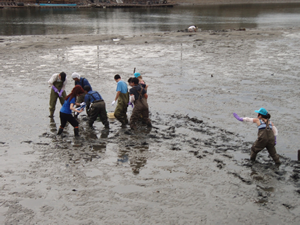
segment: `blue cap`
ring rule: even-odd
[[[135,72],[137,73],[134,73],[135,78],[136,78],[142,75],[139,74],[141,73]]]
[[[267,110],[263,108],[258,109],[260,110],[255,110],[255,112],[265,116],[268,114]]]

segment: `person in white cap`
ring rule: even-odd
[[[85,86],[89,86],[92,92],[92,88],[89,82],[86,78],[81,77],[77,72],[73,72],[71,76],[72,78],[75,82],[75,86],[78,85],[80,85],[83,89]],[[80,105],[83,101],[84,103],[85,93],[82,94],[76,97],[76,103],[74,103],[78,106],[80,106]]]
[[[59,73],[57,73],[52,75],[48,82],[49,86],[50,87],[51,87],[50,97],[49,106],[50,115],[48,116],[51,118],[53,118],[55,110],[57,99],[58,97],[62,106],[63,105],[66,97],[65,87],[67,83],[66,74],[63,72]]]

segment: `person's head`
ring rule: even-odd
[[[59,74],[59,76],[62,82],[64,82],[66,79],[66,73],[62,72]]]
[[[137,78],[132,78],[132,81],[131,79],[133,86],[135,86],[139,84],[139,79]]]
[[[70,99],[74,98],[79,95],[84,93],[84,92],[83,88],[79,85],[75,85],[75,86],[72,90],[70,94],[67,96],[66,96],[65,100],[68,100],[70,97]]]
[[[140,73],[136,72],[135,74],[134,72],[134,77],[137,78],[142,79],[142,77]]]
[[[130,77],[128,80],[128,84],[131,86],[133,86],[133,85],[132,81],[133,77]]]
[[[92,88],[88,85],[85,85],[83,89],[84,89],[85,92],[89,92],[91,89]]]
[[[271,117],[271,116],[267,111],[266,109],[262,108],[258,109],[260,110],[255,110],[255,112],[259,114],[258,115],[257,117],[259,118],[270,119]]]
[[[121,78],[122,77],[118,74],[117,73],[114,77],[114,79],[117,83]]]
[[[74,74],[73,72],[71,76],[74,81],[79,81],[80,79],[80,75],[78,73],[74,72]]]

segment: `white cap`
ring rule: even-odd
[[[80,79],[80,75],[78,73],[74,72],[74,74],[73,72],[71,76],[72,78],[73,79],[77,78]]]

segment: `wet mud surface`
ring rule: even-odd
[[[299,108],[298,94],[299,66],[297,61],[300,33],[298,29],[265,31],[257,30],[242,31],[200,32],[193,34],[178,32],[162,34],[152,34],[133,37],[103,36],[52,36],[6,37],[0,38],[2,95],[1,135],[0,144],[1,179],[0,198],[0,223],[5,224],[157,224],[252,224],[256,223],[271,224],[299,224],[300,182],[300,165],[296,160],[296,154],[299,144],[298,136]],[[138,131],[120,127],[120,123],[112,119],[109,130],[104,129],[100,121],[95,123],[95,131],[87,128],[85,112],[80,115],[80,137],[75,139],[71,125],[67,127],[62,136],[57,136],[59,103],[53,120],[48,118],[48,105],[50,90],[46,83],[54,72],[66,71],[68,78],[67,92],[74,86],[69,75],[75,71],[85,76],[96,90],[104,97],[109,113],[115,109],[109,105],[115,95],[116,84],[112,77],[118,72],[126,81],[135,66],[149,86],[149,102],[153,129],[148,129],[142,123]],[[254,110],[261,107],[268,108],[279,131],[277,150],[283,165],[276,166],[266,151],[259,153],[256,163],[249,161],[249,150],[256,137],[256,126],[238,122],[232,116],[232,111],[242,116],[255,117]]]

